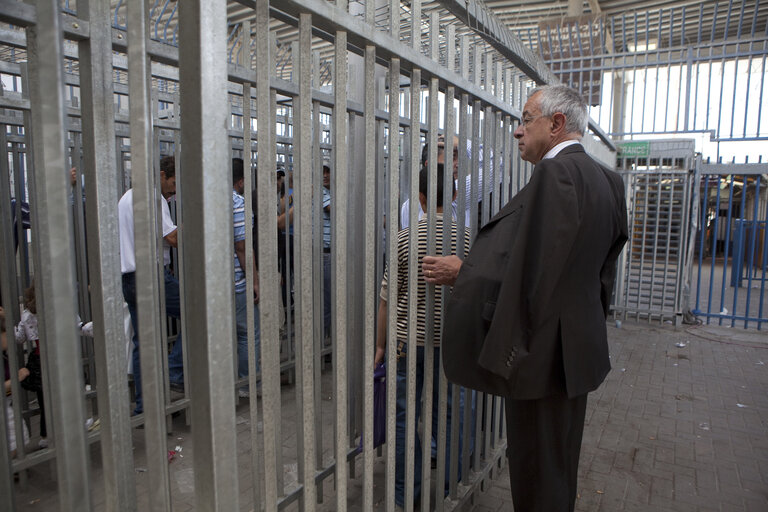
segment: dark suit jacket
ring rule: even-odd
[[[627,238],[627,217],[623,182],[619,175],[604,168],[587,155],[581,145],[570,145],[555,157],[537,163],[531,181],[482,229],[461,268],[446,310],[442,344],[445,372],[449,380],[468,387],[515,399],[541,398],[565,390],[570,398],[598,388],[610,369],[605,321],[612,293],[617,258]]]

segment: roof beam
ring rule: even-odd
[[[475,32],[518,68],[538,84],[553,83],[559,82],[543,61],[538,57],[516,36],[497,17],[492,11],[476,0],[438,0],[441,5],[469,27],[474,28]]]

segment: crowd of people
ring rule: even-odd
[[[483,199],[484,179],[491,195],[500,192],[502,155],[489,165],[492,174],[476,173],[477,188],[472,189],[469,169],[461,173],[467,181],[459,183],[459,138],[453,138],[453,181],[444,180],[446,139],[438,139],[436,184],[430,188],[429,147],[423,146],[419,184],[417,224],[411,225],[410,200],[402,202],[396,254],[392,255],[397,280],[389,280],[390,268],[385,269],[380,289],[374,364],[385,361],[389,350],[395,350],[396,367],[388,371],[397,381],[395,499],[403,507],[406,487],[412,483],[414,500],[421,494],[422,443],[429,442],[435,459],[440,372],[435,370],[432,384],[431,439],[416,438],[413,468],[406,468],[406,434],[417,429],[407,423],[407,357],[416,357],[414,423],[420,420],[426,346],[433,346],[435,361],[443,360],[447,379],[468,388],[505,397],[511,489],[516,510],[574,510],[576,480],[587,394],[599,386],[610,368],[605,325],[618,256],[627,238],[626,207],[621,179],[588,156],[580,143],[588,120],[586,104],[576,91],[563,86],[544,86],[529,96],[516,132],[521,158],[535,165],[531,181],[493,216],[473,220],[470,214]],[[234,287],[238,377],[242,383],[249,373],[248,307],[254,307],[256,370],[260,370],[259,283],[257,257],[252,268],[245,264],[245,170],[242,158],[231,160]],[[128,189],[117,204],[123,296],[131,318],[135,414],[143,413],[140,349],[137,320],[133,190]],[[180,318],[179,282],[171,270],[171,251],[179,241],[168,203],[176,192],[176,161],[169,155],[160,159],[159,192],[162,196],[159,228],[163,243],[165,315]],[[294,195],[291,177],[281,166],[277,172],[277,223],[284,308],[292,307]],[[26,389],[35,390],[40,408],[40,442],[43,446],[46,430],[40,370],[34,287],[26,298],[20,324],[14,327],[16,341],[31,343],[27,363],[16,376]],[[316,195],[322,213],[323,281],[323,325],[327,337],[331,321],[331,164],[322,161],[323,192]],[[455,402],[448,386],[447,429],[450,444],[451,422],[459,418],[459,447],[473,439],[463,439],[464,407],[474,407],[474,392],[463,392]],[[181,333],[168,351],[168,377],[171,390],[185,391]],[[5,318],[0,316],[5,364],[6,409],[12,422]],[[436,189],[436,217],[426,216],[429,189]],[[396,308],[396,332],[387,334],[387,307]],[[416,272],[417,296],[408,296],[410,273]],[[254,215],[254,244],[258,243],[257,231],[266,228]],[[249,398],[252,390],[240,384],[238,395]],[[415,251],[419,265],[412,269],[407,262]],[[449,186],[452,203],[444,204],[444,191]],[[415,347],[408,344],[411,329],[416,329]],[[409,312],[416,307],[416,324],[409,324]],[[253,273],[253,289],[248,290],[248,273]],[[254,190],[252,209],[255,216],[257,195]],[[467,161],[471,161],[472,147],[467,144]],[[397,302],[389,304],[391,286]],[[415,229],[416,246],[409,243]],[[446,478],[451,458],[446,456]],[[457,190],[466,197],[457,202]],[[435,305],[430,316],[427,303]]]

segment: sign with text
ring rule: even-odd
[[[639,141],[637,142],[618,142],[617,146],[619,150],[619,155],[624,158],[647,158],[650,153],[650,141]]]

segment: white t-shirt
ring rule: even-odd
[[[133,201],[132,189],[128,189],[118,203],[118,213],[120,246],[121,268],[122,273],[126,273],[135,272],[136,268],[135,257],[134,232]],[[168,203],[164,198],[161,202],[162,214],[162,236],[165,237],[177,229],[171,218]],[[164,239],[163,244],[163,255],[164,265],[170,264],[170,246]]]

